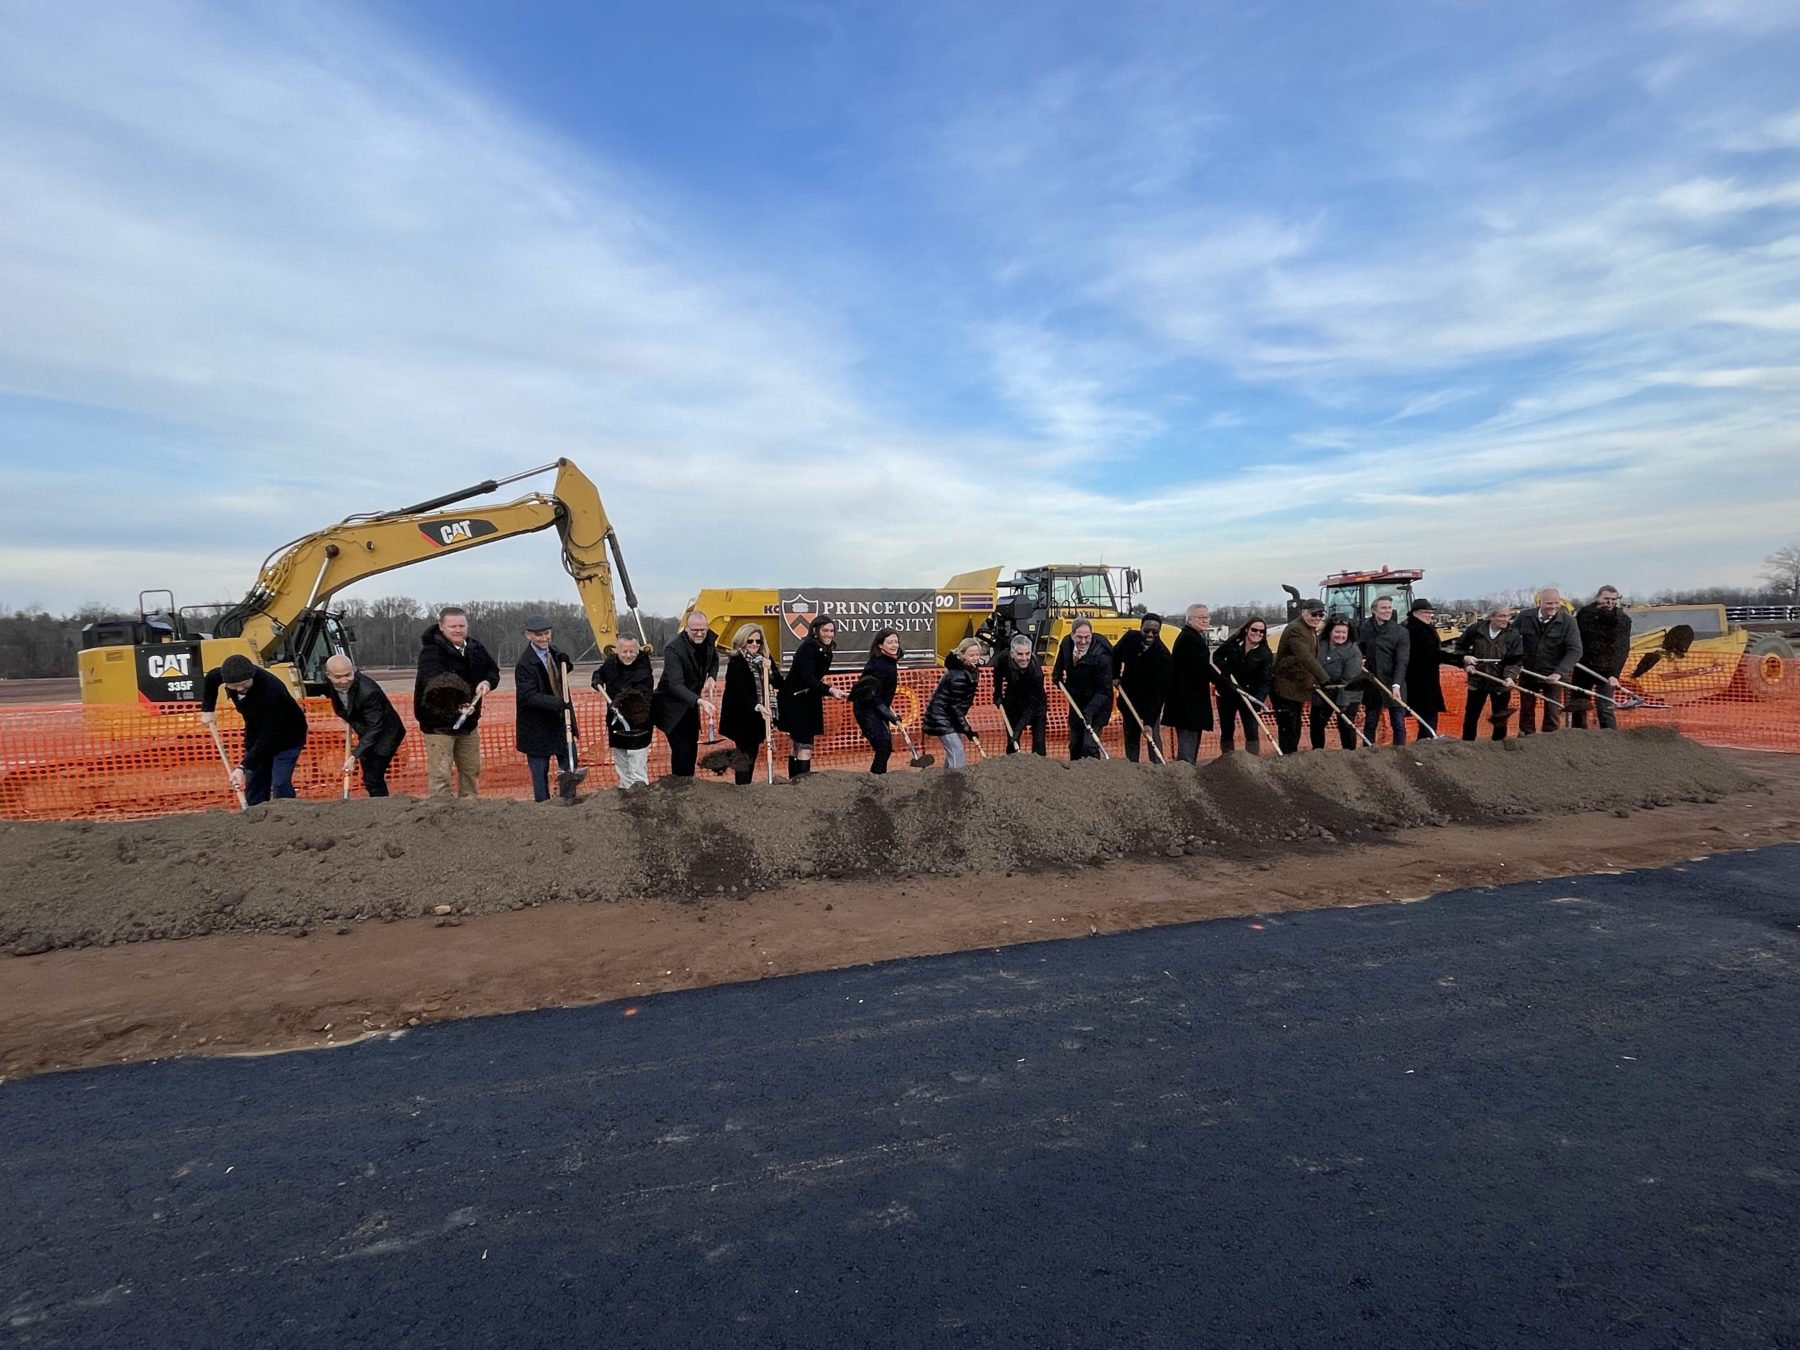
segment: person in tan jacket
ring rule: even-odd
[[[1323,601],[1309,600],[1302,602],[1295,622],[1288,624],[1282,633],[1274,664],[1273,690],[1279,747],[1283,755],[1295,753],[1300,745],[1303,714],[1315,691],[1327,684],[1330,678],[1317,655],[1317,643],[1326,618]]]

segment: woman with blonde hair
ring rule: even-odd
[[[938,736],[943,743],[946,769],[963,769],[965,762],[964,738],[980,742],[967,718],[978,689],[980,667],[984,663],[986,648],[979,640],[971,638],[961,643],[945,658],[945,671],[929,701],[922,720],[924,734]]]
[[[733,635],[718,725],[719,733],[735,743],[737,752],[731,757],[735,783],[742,785],[753,782],[757,759],[767,735],[768,722],[773,716],[773,690],[783,686],[783,675],[767,654],[764,630],[754,622],[741,625]]]

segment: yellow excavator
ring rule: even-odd
[[[602,653],[617,642],[617,610],[613,588],[614,564],[633,617],[639,607],[611,524],[595,485],[573,463],[563,460],[391,511],[355,515],[283,546],[270,554],[246,597],[213,622],[210,632],[195,631],[170,599],[166,609],[150,610],[144,599],[169,592],[141,592],[139,618],[101,620],[85,626],[78,664],[82,702],[89,708],[126,708],[154,712],[188,712],[201,698],[204,675],[232,654],[242,654],[281,677],[296,697],[325,695],[324,662],[337,652],[353,656],[353,638],[340,615],[323,607],[333,594],[369,576],[555,526],[560,537],[563,567],[573,579]],[[514,482],[555,471],[552,488],[480,511],[448,509]]]

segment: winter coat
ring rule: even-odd
[[[1409,642],[1403,697],[1416,713],[1429,719],[1444,712],[1446,705],[1441,686],[1441,667],[1445,665],[1461,665],[1460,656],[1445,651],[1436,628],[1410,616],[1406,620]]]
[[[1241,637],[1234,637],[1221,644],[1216,657],[1221,678],[1218,682],[1219,695],[1223,707],[1226,700],[1242,706],[1231,685],[1257,699],[1266,701],[1270,694],[1274,656],[1265,640],[1252,649],[1246,649]]]
[[[1095,634],[1086,653],[1078,662],[1075,658],[1073,636],[1064,638],[1052,671],[1052,682],[1066,685],[1070,697],[1096,735],[1110,719],[1113,707],[1111,678],[1113,666],[1112,649],[1105,639]]]
[[[518,752],[529,757],[552,757],[564,751],[567,741],[563,719],[565,702],[569,698],[568,679],[573,663],[564,652],[553,646],[549,649],[549,660],[557,666],[554,673],[546,667],[535,647],[528,644],[515,665],[515,744]]]
[[[1613,677],[1620,675],[1629,652],[1632,632],[1632,618],[1622,609],[1603,610],[1598,604],[1591,603],[1578,610],[1575,617],[1584,655],[1579,658],[1582,663],[1602,676]]]
[[[1362,698],[1361,687],[1351,687],[1361,681],[1364,671],[1364,657],[1356,642],[1345,642],[1334,647],[1328,644],[1320,652],[1320,662],[1328,676],[1327,685],[1342,687],[1323,690],[1341,710],[1347,712],[1360,705]],[[1323,700],[1315,695],[1315,702],[1324,707]]]
[[[953,651],[945,658],[945,671],[927,704],[922,723],[922,730],[927,734],[941,737],[950,734],[966,736],[975,734],[966,717],[979,687],[979,668],[966,664]]]
[[[1517,676],[1525,661],[1523,640],[1516,628],[1510,626],[1500,631],[1497,636],[1490,636],[1488,619],[1481,618],[1464,630],[1452,645],[1459,665],[1461,658],[1476,657],[1482,661],[1476,668],[1489,676],[1503,680]],[[1474,688],[1497,688],[1484,680],[1472,681]]]
[[[1200,732],[1212,730],[1214,722],[1210,692],[1216,678],[1210,662],[1211,651],[1209,637],[1185,623],[1175,640],[1171,656],[1169,685],[1163,708],[1162,724],[1176,729]]]
[[[809,743],[823,733],[825,724],[825,705],[830,688],[825,679],[834,660],[834,649],[826,647],[810,634],[796,649],[786,678],[781,706],[780,728],[797,741]]]
[[[280,679],[265,669],[256,668],[249,689],[240,695],[226,688],[225,693],[244,721],[244,746],[241,764],[246,768],[271,762],[278,753],[304,745],[307,737],[307,722],[304,712]],[[202,712],[214,712],[223,682],[221,672],[217,669],[206,673],[203,685]]]
[[[1316,653],[1321,634],[1310,627],[1303,618],[1297,618],[1283,630],[1274,663],[1273,689],[1277,697],[1296,702],[1306,702],[1317,687],[1328,682],[1328,676]]]
[[[351,755],[359,760],[371,755],[382,760],[392,760],[406,733],[403,722],[379,684],[365,673],[359,671],[349,689],[341,694],[334,688],[329,691],[329,701],[333,710],[355,733],[357,744]]]
[[[439,675],[455,675],[472,689],[485,681],[491,691],[500,685],[500,670],[496,661],[473,636],[467,637],[461,653],[455,649],[434,624],[422,634],[415,684],[415,717],[422,733],[450,732],[456,721],[456,714],[434,715],[425,705],[423,697],[428,682]],[[472,734],[480,724],[481,704],[477,703],[458,729],[460,734]]]
[[[1021,668],[1014,664],[1009,651],[994,667],[993,684],[993,700],[1003,711],[1015,735],[1047,714],[1047,695],[1043,667],[1034,652],[1027,666]]]
[[[1404,697],[1411,641],[1406,622],[1397,616],[1384,623],[1371,616],[1364,619],[1353,635],[1368,670],[1378,679]],[[1381,697],[1379,690],[1371,690],[1371,698],[1378,701]]]
[[[761,743],[766,737],[767,727],[764,715],[756,707],[763,702],[762,673],[744,654],[734,652],[729,659],[719,715],[718,733],[742,746]],[[759,663],[767,673],[771,691],[782,688],[784,677],[771,660]]]
[[[628,666],[611,654],[591,676],[591,686],[603,690],[610,704],[607,715],[608,741],[610,747],[617,750],[634,750],[648,748],[653,740],[650,710],[655,678],[650,658],[641,654]],[[623,718],[631,725],[628,730],[619,726],[623,711],[619,706],[621,695],[635,694],[642,702],[640,719]],[[637,701],[627,698],[627,704]]]
[[[664,648],[661,678],[652,697],[652,722],[669,735],[691,716],[697,718],[701,692],[708,680],[716,678],[719,662],[716,633],[708,631],[700,644],[693,643],[683,631]]]
[[[1114,677],[1119,687],[1145,721],[1154,724],[1158,722],[1171,684],[1172,655],[1159,637],[1146,640],[1141,631],[1126,633],[1114,647]]]
[[[856,723],[870,739],[878,741],[885,737],[891,742],[887,727],[901,720],[891,707],[898,689],[898,665],[896,660],[876,651],[870,655],[858,680],[858,686],[865,686],[866,692],[852,692],[852,706]]]
[[[1554,672],[1565,680],[1572,675],[1575,663],[1583,658],[1582,638],[1574,615],[1559,606],[1547,620],[1543,618],[1540,610],[1534,607],[1515,617],[1510,628],[1519,634],[1523,646],[1525,669],[1544,674]]]

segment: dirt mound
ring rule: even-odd
[[[878,877],[974,870],[1063,868],[1130,853],[1242,856],[1271,854],[1299,841],[1348,839],[1375,830],[1704,800],[1757,785],[1716,753],[1669,732],[1647,729],[1613,734],[1562,734],[1496,743],[1438,742],[1373,752],[1308,754],[1281,760],[1232,756],[1198,768],[1013,757],[976,764],[966,774],[816,774],[791,784],[749,789],[667,780],[645,789],[597,794],[577,804],[402,799],[273,803],[244,813],[173,816],[145,823],[0,824],[1,949],[21,953],[234,930],[310,928],[367,918],[428,915],[444,904],[460,915],[555,902],[745,894],[804,877]]]

